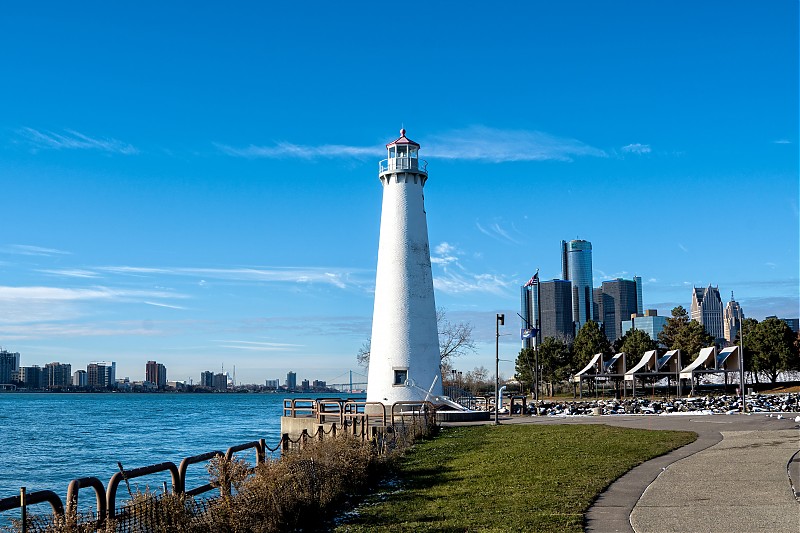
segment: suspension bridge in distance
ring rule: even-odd
[[[334,381],[346,378],[346,381],[342,383],[326,383],[326,386],[330,389],[334,389],[339,392],[354,393],[362,393],[366,391],[367,385],[367,376],[363,374],[350,370],[333,378],[332,381]]]

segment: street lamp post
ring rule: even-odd
[[[499,388],[499,326],[504,324],[504,314],[496,314],[496,355],[495,388],[495,411],[494,424],[499,426],[499,408],[500,410]]]
[[[745,375],[743,349],[743,337],[744,333],[741,307],[740,305],[738,311],[739,319],[739,335],[740,339],[739,348],[740,383],[740,397],[742,409],[742,414],[746,413],[745,394]]]

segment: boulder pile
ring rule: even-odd
[[[609,415],[638,414],[731,414],[741,411],[741,399],[737,396],[723,395],[667,399],[635,398],[584,400],[554,402],[545,400],[529,403],[528,410],[531,415],[548,416]],[[748,412],[757,413],[800,413],[800,393],[772,395],[753,394],[745,397]]]

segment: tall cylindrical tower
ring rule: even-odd
[[[381,402],[388,405],[398,401],[417,401],[426,399],[428,391],[434,397],[442,394],[438,333],[423,189],[428,177],[425,162],[418,157],[420,145],[405,137],[405,130],[400,130],[401,137],[387,145],[388,158],[379,164],[379,177],[383,187],[383,196],[368,379],[367,401]]]

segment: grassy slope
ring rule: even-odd
[[[402,462],[399,473],[403,489],[390,494],[380,503],[361,506],[356,516],[340,526],[337,531],[538,531],[582,531],[583,514],[601,491],[615,479],[637,464],[693,441],[697,435],[689,432],[659,432],[594,425],[504,425],[463,427],[446,429],[434,440],[418,443]]]

